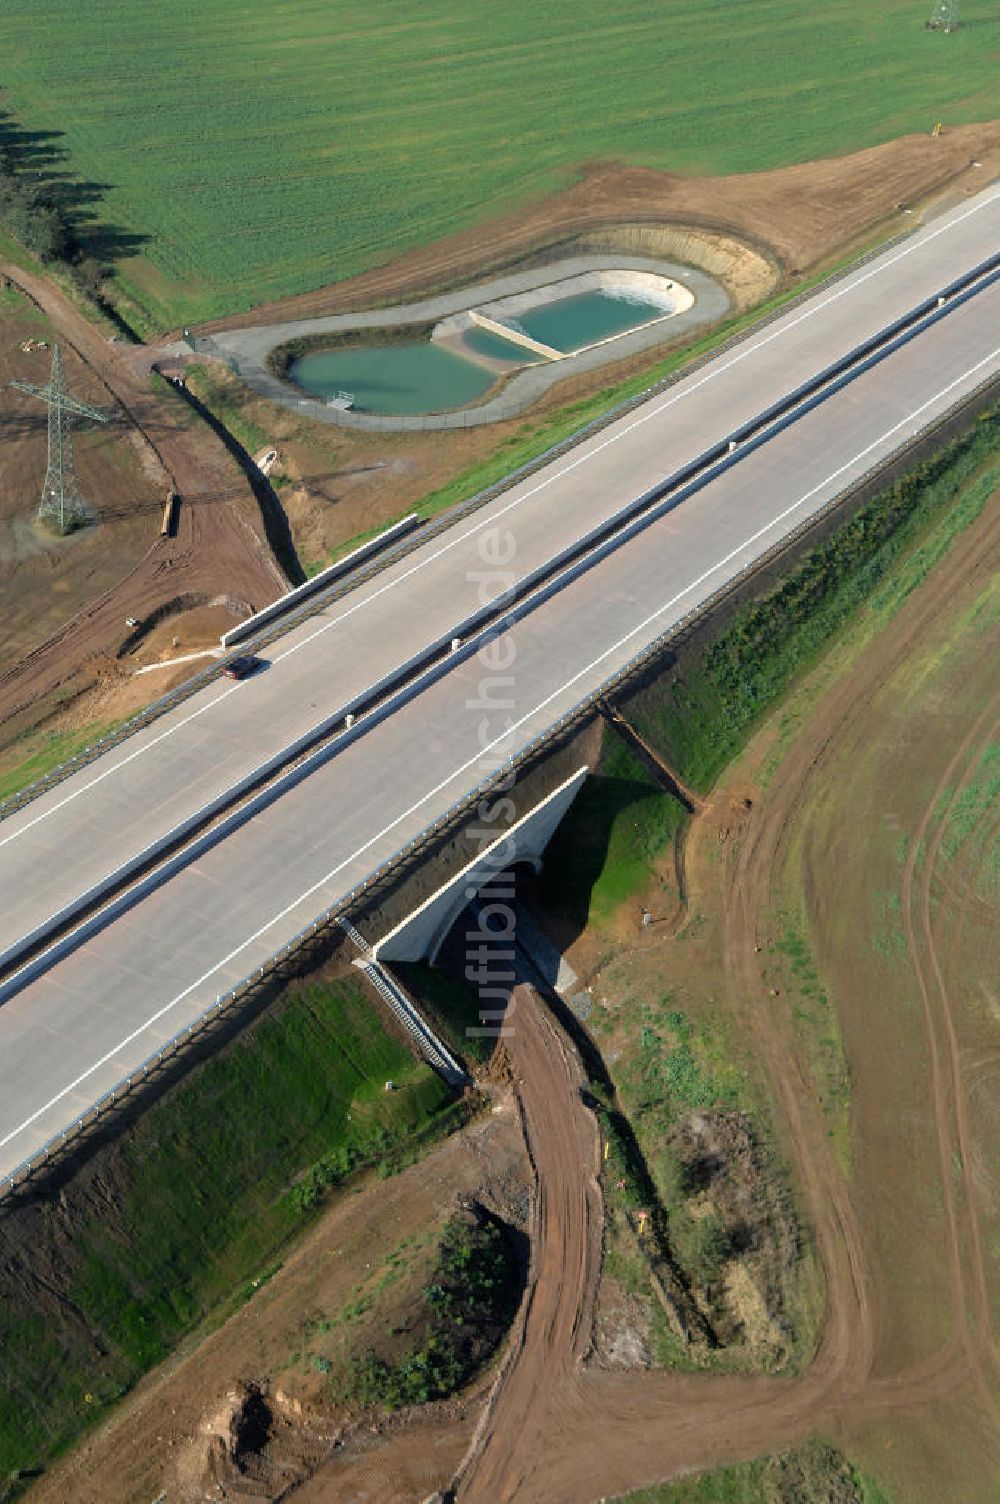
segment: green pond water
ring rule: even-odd
[[[349,391],[356,410],[389,415],[406,415],[439,412],[473,403],[494,385],[497,375],[439,344],[424,341],[405,344],[343,348],[304,356],[292,364],[288,376],[302,388],[322,400]],[[634,301],[599,292],[571,296],[540,306],[506,322],[560,352],[568,352],[621,333],[664,315],[663,306],[645,301]],[[473,327],[464,334],[465,343],[475,352],[529,366],[544,358],[486,329]]]
[[[561,352],[569,352],[624,332],[665,315],[669,310],[657,303],[615,297],[604,291],[596,291],[562,298],[500,321]]]
[[[314,395],[325,399],[345,390],[353,395],[355,409],[385,414],[418,414],[460,407],[483,395],[497,381],[496,373],[486,370],[436,344],[421,342],[412,344],[347,348],[307,355],[294,362],[288,373],[292,381]]]
[[[531,351],[514,341],[505,339],[488,329],[478,326],[473,326],[464,333],[463,343],[477,353],[489,357],[512,361],[520,365],[535,364],[545,358]]]

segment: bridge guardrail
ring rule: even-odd
[[[379,573],[408,552],[484,506],[574,447],[723,355],[739,347],[807,301],[827,291],[915,235],[919,226],[913,225],[815,283],[798,291],[773,309],[635,395],[620,402],[470,498],[447,509],[429,522],[418,540],[394,549],[345,585],[333,589],[322,603],[316,601],[285,621],[279,629],[261,639],[268,642]],[[4,801],[0,801],[0,821],[69,776],[197,692],[220,675],[221,667],[216,665],[198,673],[152,703],[129,720]]]
[[[352,572],[374,555],[417,527],[421,520],[416,513],[410,513],[368,541],[221,635],[220,640],[222,646],[227,649],[252,636],[276,620],[285,618],[303,602],[324,591],[337,580]]]
[[[237,781],[0,954],[0,974],[8,970],[142,873],[248,794],[262,787],[353,717],[369,710],[434,664],[447,650],[493,622],[498,632],[532,610],[652,522],[667,513],[824,400],[999,278],[1000,252],[960,276],[830,364],[653,487],[614,512],[595,527],[531,571],[505,593],[457,623],[353,698],[337,707],[313,727]],[[0,1001],[8,993],[9,983],[0,987]]]
[[[746,583],[746,579],[770,566],[855,495],[870,489],[879,476],[896,467],[905,455],[951,421],[955,413],[982,407],[996,392],[1000,379],[994,374],[987,378],[948,413],[937,417],[912,436],[907,445],[834,497],[818,511],[643,648],[579,702],[449,808],[421,833],[379,864],[373,871],[276,951],[267,962],[222,995],[195,1020],[172,1037],[63,1130],[53,1136],[0,1179],[0,1202],[102,1117],[116,1101],[213,1025],[221,1014],[245,999],[267,980],[273,980],[307,945],[368,898],[374,888],[450,827],[484,795],[593,713],[594,703],[641,672],[665,650]]]

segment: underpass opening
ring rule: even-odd
[[[469,888],[468,901],[442,939],[431,962],[468,991],[479,1022],[466,1029],[476,1029],[478,1038],[500,1040],[512,1029],[511,996],[515,985],[528,979],[530,968],[525,955],[522,918],[526,899],[529,903],[541,864],[537,857],[526,857],[491,875],[477,888]]]
[[[372,946],[373,958],[382,962],[429,960],[432,965],[450,929],[474,896],[506,870],[526,863],[536,871],[540,870],[542,853],[586,778],[588,770],[586,764],[483,847],[478,856],[447,878],[426,900]],[[485,814],[480,814],[484,825],[476,833],[480,840],[489,835]],[[512,802],[508,799],[497,799],[493,809]]]

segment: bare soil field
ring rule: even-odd
[[[279,450],[270,475],[281,484],[280,496],[300,561],[306,569],[324,564],[349,541],[385,527],[425,497],[443,487],[526,431],[522,421],[494,425],[488,430],[456,430],[445,433],[366,434],[302,420],[291,410],[258,397],[220,363],[205,364],[188,383],[231,430]]]
[[[13,288],[0,295],[0,387],[4,393],[3,441],[0,445],[0,585],[4,606],[0,629],[0,662],[12,663],[59,627],[81,604],[104,594],[137,566],[158,538],[167,475],[136,429],[119,421],[104,428],[80,423],[74,435],[80,492],[99,514],[97,523],[61,539],[34,522],[46,466],[47,408],[39,401],[7,388],[15,378],[43,386],[48,382],[54,333],[51,322]],[[97,407],[108,406],[108,392],[70,346],[64,352],[64,371],[71,394]],[[49,348],[20,349],[28,341],[45,343]]]
[[[150,389],[148,379],[136,377],[120,353],[48,279],[7,265],[0,269],[44,316],[47,329],[63,346],[69,377],[83,399],[117,403],[132,427],[117,439],[97,433],[81,442],[81,483],[108,495],[110,504],[100,527],[60,540],[57,553],[36,555],[49,561],[45,589],[38,588],[42,563],[31,564],[32,533],[8,515],[24,510],[23,483],[0,515],[23,565],[3,579],[5,625],[13,623],[0,670],[0,709],[6,746],[48,721],[57,707],[100,682],[107,700],[109,682],[131,675],[115,666],[115,655],[129,633],[126,616],[142,620],[176,602],[179,610],[210,603],[222,595],[238,609],[261,606],[286,587],[264,539],[257,502],[235,463],[207,428]],[[24,398],[9,402],[24,433],[19,446],[3,445],[5,467],[22,462],[31,477],[44,473],[45,429]],[[160,514],[168,485],[182,496],[176,537],[159,538]],[[44,377],[45,352],[35,355],[29,372],[18,351],[17,371],[34,380]],[[161,689],[148,682],[146,700]],[[136,692],[129,685],[124,703]],[[113,714],[128,713],[116,704]]]
[[[311,1334],[347,1308],[347,1326],[358,1345],[366,1340],[364,1314],[396,1250],[426,1241],[463,1195],[481,1197],[503,1208],[527,1194],[529,1173],[511,1093],[500,1091],[490,1116],[460,1131],[390,1181],[372,1179],[339,1196],[276,1273],[217,1331],[189,1342],[126,1400],[112,1419],[32,1487],[32,1500],[89,1504],[130,1504],[165,1492],[172,1501],[243,1497],[276,1498],[295,1483],[307,1480],[321,1461],[333,1455],[338,1499],[375,1499],[362,1488],[374,1475],[392,1482],[393,1497],[421,1499],[452,1474],[469,1442],[483,1389],[477,1385],[461,1402],[430,1406],[426,1413],[352,1430],[322,1398],[322,1376],[309,1360]],[[252,1436],[230,1445],[250,1413],[247,1398],[260,1393],[266,1407],[265,1446]],[[300,1497],[332,1497],[328,1491]]]

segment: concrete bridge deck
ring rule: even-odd
[[[1000,190],[980,197],[789,314],[518,484],[447,533],[419,546],[385,572],[285,635],[266,652],[268,670],[238,685],[219,678],[88,767],[0,823],[0,953],[104,877],[326,718],[474,609],[498,568],[483,557],[496,528],[512,538],[512,557],[500,568],[520,578],[815,372],[1000,246]]]
[[[994,285],[869,370],[516,622],[496,642],[497,659],[512,658],[502,675],[459,653],[450,670],[383,719],[358,727],[316,771],[205,850],[0,1006],[0,1175],[9,1172],[323,910],[335,904],[460,799],[590,695],[642,648],[1000,369],[1000,293]],[[281,643],[272,670],[240,686],[218,684],[81,774],[0,826],[0,907],[9,937],[148,836],[151,830],[284,736],[455,616],[485,567],[479,544],[491,533],[514,538],[516,572],[644,488],[779,393],[995,249],[1000,241],[1000,194],[982,196],[689,378],[504,495]],[[511,707],[483,709],[483,682],[491,681]]]

